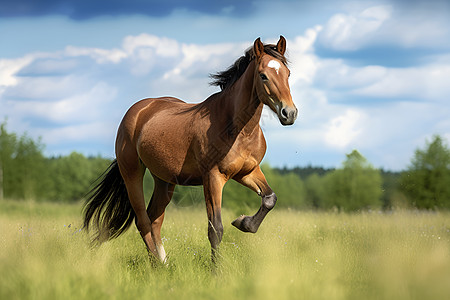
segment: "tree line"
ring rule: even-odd
[[[387,210],[397,207],[425,209],[450,209],[450,151],[444,139],[437,134],[431,141],[427,141],[423,149],[417,149],[406,171],[398,172],[387,172],[373,167],[362,154],[355,150],[346,155],[341,167],[334,169],[327,169],[319,167],[273,168],[263,163],[262,168],[267,180],[278,196],[277,207],[296,209],[355,211],[371,209],[382,209]],[[34,140],[25,134],[21,136],[7,131],[6,121],[0,125],[0,198],[17,199],[33,199],[37,201],[80,201],[92,187],[111,162],[111,160],[100,156],[90,157],[74,152],[66,156],[46,157],[43,153],[45,147],[40,139]],[[223,206],[240,213],[259,208],[260,198],[252,191],[231,180],[226,185],[223,192]],[[177,186],[172,201],[179,206],[200,205],[203,201],[203,187],[187,187]],[[150,199],[153,188],[153,179],[147,173],[144,180],[144,188],[146,199]]]

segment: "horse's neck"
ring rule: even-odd
[[[228,110],[227,114],[232,116],[233,122],[239,131],[244,130],[246,134],[251,134],[259,125],[263,104],[258,100],[253,83],[254,79],[255,63],[253,60],[247,68],[247,69],[238,81],[229,89],[223,92],[225,93],[224,101],[227,101],[227,105],[223,106]]]

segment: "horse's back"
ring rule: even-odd
[[[143,99],[133,104],[128,110],[124,116],[121,123],[119,127],[119,134],[122,130],[131,140],[135,140],[137,137],[136,135],[146,123],[152,119],[155,114],[160,112],[166,110],[170,111],[172,107],[185,106],[191,106],[178,98],[170,97],[162,97],[160,98],[149,98]]]

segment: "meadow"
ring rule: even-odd
[[[349,214],[329,212],[294,211],[275,209],[268,215],[257,234],[244,234],[229,224],[237,216],[230,211],[224,211],[224,236],[217,265],[212,265],[207,234],[207,221],[204,207],[179,208],[170,204],[162,230],[164,245],[169,256],[167,266],[150,261],[134,225],[124,236],[95,248],[90,247],[89,238],[81,229],[81,204],[61,204],[2,200],[0,204],[0,299],[253,299],[448,299],[450,295],[450,212],[427,212],[400,210],[387,213],[369,212]]]

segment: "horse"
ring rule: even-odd
[[[96,231],[92,241],[100,243],[117,237],[127,230],[134,221],[150,255],[166,263],[166,253],[162,244],[160,231],[164,219],[166,207],[170,201],[176,185],[203,185],[208,221],[208,235],[213,261],[223,236],[223,228],[221,216],[222,190],[228,180],[233,179],[261,196],[261,206],[254,216],[242,215],[232,222],[233,226],[244,232],[256,233],[266,215],[276,205],[277,197],[267,182],[259,166],[266,152],[266,142],[259,123],[264,105],[268,106],[277,116],[282,125],[292,125],[297,117],[297,109],[292,99],[288,80],[290,73],[285,55],[287,41],[281,35],[277,44],[263,44],[258,37],[250,48],[226,70],[212,75],[212,85],[219,86],[221,91],[196,104],[188,103],[173,97],[149,98],[137,102],[128,109],[118,128],[115,146],[116,158],[100,178],[98,183],[88,194],[83,210],[85,230],[89,231],[90,226],[94,226]],[[154,191],[146,209],[143,190],[143,178],[147,168],[154,178]]]

